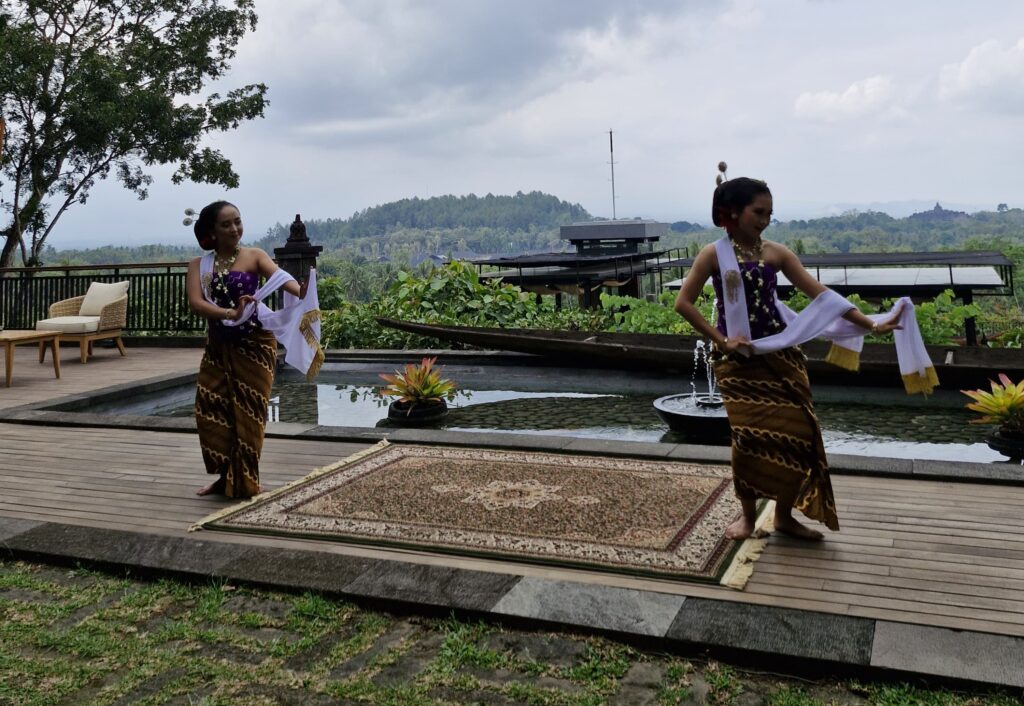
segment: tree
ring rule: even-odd
[[[199,98],[205,84],[225,76],[240,39],[257,24],[252,0],[0,0],[0,120],[6,120],[6,142],[0,154],[0,176],[6,177],[10,201],[3,204],[0,235],[4,237],[0,266],[10,266],[19,247],[25,265],[38,264],[44,244],[66,209],[85,202],[93,185],[113,173],[123,186],[144,199],[152,179],[142,168],[158,164],[177,165],[172,182],[191,181],[237,187],[238,177],[225,155],[199,144],[207,133],[237,128],[241,122],[264,115],[266,85],[254,84]]]
[[[1008,205],[1005,203],[1001,203],[997,205],[997,212],[1001,213],[1005,213],[1009,210]]]

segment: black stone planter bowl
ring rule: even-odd
[[[655,410],[659,416],[669,427],[671,431],[681,435],[693,443],[712,445],[730,445],[731,429],[724,407],[714,408],[698,407],[690,394],[678,394],[658,398],[653,403]]]
[[[388,420],[393,424],[403,426],[425,426],[435,424],[447,417],[449,411],[444,399],[432,402],[416,402],[410,403],[399,401],[392,402],[388,408]]]
[[[1010,434],[997,430],[986,437],[986,442],[990,448],[1008,457],[1010,463],[1021,463],[1024,458],[1024,435]]]

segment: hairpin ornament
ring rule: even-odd
[[[719,173],[716,177],[716,185],[720,186],[726,181],[728,180],[727,173],[727,163],[724,161],[720,161],[718,164],[718,169]]]

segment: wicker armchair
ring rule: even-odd
[[[128,298],[126,293],[128,282],[111,285],[93,283],[86,295],[59,301],[50,305],[47,318],[36,323],[36,330],[59,330],[61,340],[79,341],[81,362],[86,363],[89,355],[93,353],[93,342],[98,340],[113,339],[121,355],[125,356],[126,352],[122,337],[122,331],[126,323]],[[45,353],[41,348],[40,357],[42,362]]]

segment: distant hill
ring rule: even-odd
[[[410,250],[407,254],[431,253],[440,254],[453,250],[489,253],[528,250],[558,246],[558,226],[592,218],[582,206],[537,191],[512,195],[459,196],[449,195],[424,199],[410,198],[365,209],[346,219],[309,220],[305,222],[308,236],[313,243],[324,246],[326,251],[346,251],[368,257],[394,255],[391,250]],[[280,245],[288,236],[288,225],[277,224],[256,244],[266,248]]]
[[[324,256],[356,262],[387,261],[401,265],[452,255],[467,259],[483,256],[562,251],[569,248],[559,237],[560,225],[593,219],[582,206],[536,191],[511,195],[472,195],[406,199],[361,210],[350,217],[305,221],[311,242],[324,246]],[[970,214],[935,206],[899,219],[878,211],[849,211],[837,216],[773,223],[766,236],[807,253],[913,251],[952,249],[1000,249],[1018,259],[1024,238],[1024,210],[1000,204],[997,210]],[[200,253],[197,247],[149,245],[136,247],[107,247],[85,250],[55,250],[48,247],[43,255],[44,264],[119,264],[186,260]],[[666,249],[706,243],[721,236],[722,230],[678,220],[657,246]],[[262,238],[252,243],[271,252],[288,238],[288,225],[277,224]]]
[[[705,226],[699,224],[686,221],[678,221],[670,224],[670,230],[679,233],[684,233],[699,232],[705,230]]]

